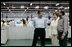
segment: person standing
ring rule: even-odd
[[[26,26],[26,22],[23,18],[22,20],[23,22],[23,26],[26,27],[27,25]]]
[[[46,24],[47,20],[46,22],[46,18],[43,17],[43,12],[42,11],[38,11],[38,17],[35,17],[33,21],[33,24],[35,28],[34,32],[34,36],[32,46],[36,46],[36,45],[38,38],[39,36],[41,41],[41,46],[45,46],[45,30],[47,22]]]
[[[3,27],[5,27],[5,21],[3,19],[2,23],[3,21],[2,26]]]
[[[50,25],[49,34],[49,36],[52,41],[52,45],[55,46],[59,46],[57,36],[57,26],[59,17],[58,17],[57,13],[53,13],[53,18],[54,18]]]
[[[50,26],[52,19],[49,15],[48,17],[48,21],[47,19],[48,26]]]
[[[60,19],[58,20],[58,24],[57,28],[58,34],[57,38],[59,39],[59,45],[62,46],[67,46],[67,42],[65,41],[67,41],[68,29],[68,21],[66,17],[63,15],[65,15],[64,11],[60,11],[59,14]]]

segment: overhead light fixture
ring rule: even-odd
[[[11,7],[14,8],[16,7]]]
[[[65,9],[69,9],[69,7],[65,7]]]
[[[62,6],[60,7],[58,7],[58,9],[62,9],[64,7]]]
[[[6,5],[4,2],[3,5]]]
[[[6,8],[9,9],[9,7]]]
[[[58,3],[55,5],[58,6],[60,4]]]
[[[15,8],[13,4],[12,7],[13,8]]]
[[[45,6],[44,9],[48,9],[48,6]]]
[[[32,3],[30,3],[30,6],[32,6]]]
[[[38,9],[40,7],[38,6],[34,7]]]
[[[67,7],[64,8],[67,9]]]
[[[24,8],[24,6],[21,6],[21,8]]]
[[[59,7],[62,8],[63,8],[63,6]]]
[[[27,8],[28,10],[28,7]]]

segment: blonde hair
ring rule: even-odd
[[[53,12],[53,16],[55,13],[58,18],[59,14],[55,12],[54,14]]]

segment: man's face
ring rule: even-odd
[[[60,11],[59,14],[60,18],[62,15],[62,13]]]
[[[38,14],[38,16],[40,19],[43,15],[43,12],[40,12],[40,14]]]

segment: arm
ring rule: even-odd
[[[49,28],[49,36],[51,36],[52,32],[52,21],[51,24]]]
[[[64,16],[64,30],[63,35],[65,36],[68,30],[68,21]]]
[[[35,29],[35,20],[33,18],[33,25]]]
[[[44,22],[45,28],[47,27],[47,20],[46,18]]]

